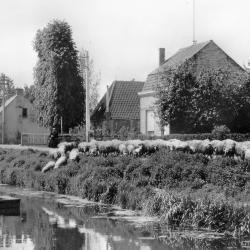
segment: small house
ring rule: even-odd
[[[121,129],[125,129],[129,132],[135,132],[139,133],[140,127],[140,100],[137,92],[141,92],[143,88],[144,82],[142,82],[131,80],[133,81],[114,81],[111,85],[107,90],[105,94],[96,107],[91,116],[91,123],[96,130],[97,128],[102,129],[103,133],[111,136],[118,133]]]
[[[1,135],[2,137],[3,125],[4,120],[4,143],[18,144],[21,143],[21,135],[26,133],[27,134],[48,134],[49,130],[43,126],[41,118],[39,125],[36,121],[35,109],[28,99],[24,97],[23,93],[23,89],[16,89],[16,94],[5,101],[4,118],[3,117],[3,106],[0,107],[0,127]]]

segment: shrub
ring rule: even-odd
[[[212,133],[212,135],[220,140],[221,140],[225,139],[230,132],[230,129],[225,125],[221,125],[219,126],[215,126],[211,133]]]

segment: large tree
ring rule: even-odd
[[[195,71],[192,62],[187,62],[182,65],[171,69],[161,75],[161,83],[157,88],[157,95],[158,99],[156,103],[161,121],[163,125],[170,123],[174,132],[181,133],[210,132],[215,125],[227,125],[233,131],[241,132],[240,127],[245,127],[244,123],[246,115],[242,115],[244,110],[246,111],[250,94],[247,87],[246,75],[234,73],[224,69],[202,69],[198,75]],[[237,120],[241,117],[241,126],[237,125]]]
[[[35,105],[38,111],[38,118],[43,117],[43,124],[48,127],[59,126],[62,117],[63,125],[63,129],[66,133],[69,128],[82,124],[84,120],[84,107],[85,103],[84,96],[83,80],[80,74],[80,69],[78,59],[78,52],[75,44],[72,38],[72,31],[70,25],[64,21],[54,20],[41,30],[38,29],[34,43],[34,48],[38,55],[39,60],[38,61],[34,71],[35,81]]]

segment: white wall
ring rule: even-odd
[[[32,104],[27,99],[22,96],[18,96],[6,107],[5,108],[5,143],[20,143],[20,139],[18,139],[18,133],[49,133],[49,129],[39,126],[34,118],[35,112]],[[23,108],[27,108],[27,116],[25,119],[22,115],[22,110]],[[2,121],[2,113],[0,113],[0,121]]]
[[[140,98],[140,132],[143,134],[147,134],[147,113],[151,111],[155,112],[154,113],[154,125],[153,123],[154,129],[154,135],[160,136],[162,133],[161,131],[160,120],[157,114],[155,106],[156,96],[155,98],[153,94],[149,95],[141,95]],[[169,135],[169,130],[166,129],[166,132],[163,134],[168,133]]]

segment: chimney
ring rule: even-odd
[[[21,96],[25,95],[24,94],[24,90],[21,88],[16,88],[16,95]]]
[[[109,86],[107,85],[106,99],[106,112],[109,112]]]
[[[165,61],[165,48],[159,48],[159,66],[161,66]]]

